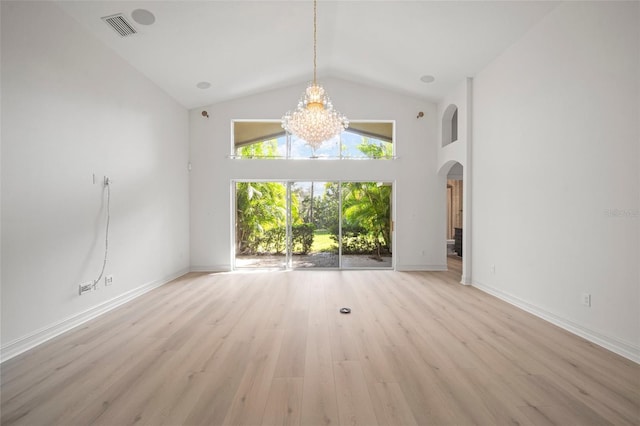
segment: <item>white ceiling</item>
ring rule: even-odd
[[[285,1],[189,1],[97,1],[56,2],[60,7],[84,26],[87,30],[187,108],[192,108],[295,84],[303,85],[313,77],[313,4],[311,0]],[[319,0],[318,7],[318,80],[329,77],[338,77],[396,91],[436,102],[467,76],[473,76],[519,38],[555,6],[557,2],[531,1],[339,1]],[[122,12],[140,33],[123,39],[99,18]],[[135,23],[130,14],[137,9],[147,9],[155,15],[155,24],[146,26]],[[435,82],[427,84],[419,81],[422,75],[434,75]],[[213,85],[204,91],[195,86],[200,81],[209,81]]]

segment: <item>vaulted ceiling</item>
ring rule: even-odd
[[[96,1],[57,1],[60,7],[119,55],[188,109],[295,84],[303,85],[313,77],[313,1],[211,1]],[[320,0],[318,4],[318,79],[334,77],[355,81],[429,100],[437,101],[467,76],[474,76],[547,14],[558,3],[541,1],[340,1]],[[122,38],[100,18],[121,12],[139,33]],[[150,11],[156,19],[152,25],[139,24],[132,16],[132,12],[141,9]],[[422,76],[434,76],[432,83],[421,82]],[[205,89],[196,87],[199,82],[209,82],[211,86]]]

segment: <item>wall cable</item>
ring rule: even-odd
[[[109,178],[105,177],[104,183],[106,187],[107,191],[106,227],[105,232],[105,249],[103,262],[102,269],[98,278],[94,281],[93,286],[94,291],[102,278],[104,274],[106,267],[108,256],[109,237],[110,215],[110,188],[111,182]]]

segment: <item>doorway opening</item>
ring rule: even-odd
[[[447,210],[447,222],[446,233],[447,245],[447,265],[448,269],[461,277],[462,273],[463,243],[464,234],[463,217],[463,166],[457,162],[452,165],[447,174],[446,182]]]
[[[388,182],[258,181],[237,181],[233,183],[234,199],[234,232],[235,248],[233,258],[234,269],[254,268],[269,269],[393,269],[393,225],[392,214],[393,184]]]

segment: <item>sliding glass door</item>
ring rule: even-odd
[[[392,268],[392,184],[383,182],[343,182],[341,190],[341,210],[342,214],[341,233],[342,267],[347,268]]]
[[[283,182],[235,182],[235,268],[284,268],[287,264],[287,243],[288,207],[287,184]]]
[[[271,182],[235,182],[235,247],[234,268],[321,268],[325,269],[352,268],[392,268],[392,184],[388,182],[329,182],[307,181]]]
[[[340,268],[339,251],[339,239],[338,235],[340,215],[339,202],[339,182],[291,182],[291,201],[292,223],[291,228],[292,246],[291,267],[296,268]]]

